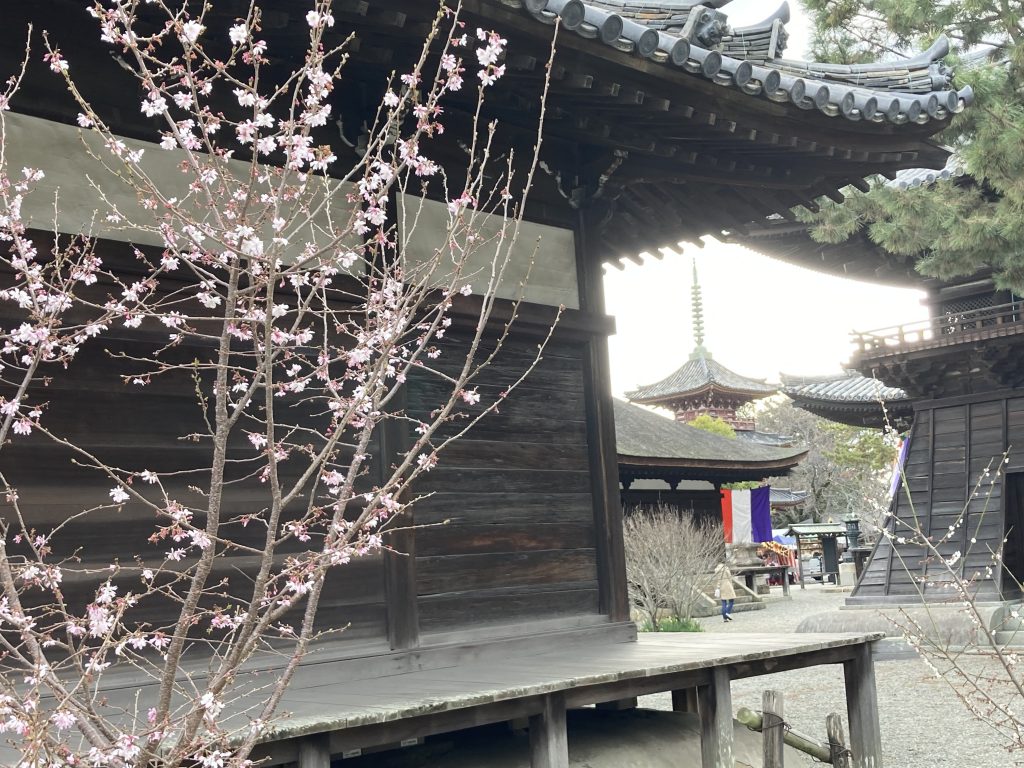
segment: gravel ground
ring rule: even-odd
[[[1024,764],[1024,756],[1007,753],[997,733],[971,716],[945,682],[937,678],[921,660],[878,661],[875,665],[883,748],[886,768],[1003,768]],[[769,688],[783,691],[785,698],[785,718],[795,730],[825,741],[825,716],[832,711],[845,712],[844,684],[841,665],[829,665],[735,681],[732,686],[734,708],[760,709],[762,691]],[[803,616],[838,608],[846,596],[814,585],[802,591],[797,587],[792,590],[793,600],[770,603],[765,610],[737,613],[732,623],[725,623],[718,617],[701,619],[706,631],[720,633],[763,632],[793,632]],[[666,693],[642,698],[640,706],[670,710],[670,698]],[[801,765],[816,765],[815,761],[808,757]],[[976,657],[967,664],[981,665]]]

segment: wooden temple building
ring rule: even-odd
[[[748,245],[773,256],[829,272],[925,290],[929,320],[855,334],[856,348],[847,375],[816,380],[786,379],[783,389],[798,405],[828,418],[857,426],[890,426],[908,434],[901,486],[893,500],[890,537],[880,537],[849,604],[867,604],[949,600],[946,570],[915,545],[897,541],[911,538],[908,524],[917,518],[924,534],[939,542],[944,558],[958,558],[956,568],[983,600],[1010,601],[1022,598],[1019,584],[1024,573],[1024,459],[1013,447],[1024,441],[1024,323],[1018,298],[998,288],[985,270],[965,278],[945,280],[924,277],[914,270],[914,258],[896,256],[875,245],[862,232],[839,246],[814,243],[802,228],[776,219],[750,233]],[[976,183],[952,162],[939,171],[911,170],[895,174],[889,184],[903,189],[942,181],[959,184]],[[1002,566],[994,561],[992,553],[1001,551]]]
[[[844,665],[854,765],[880,768],[881,754],[869,636],[765,637],[707,644],[687,637],[638,641],[629,616],[624,566],[614,404],[610,389],[601,273],[604,265],[710,234],[748,231],[773,214],[782,216],[879,172],[944,165],[947,153],[931,140],[971,98],[953,87],[942,42],[907,62],[842,69],[784,58],[784,11],[751,28],[733,29],[719,0],[463,0],[466,28],[497,29],[507,40],[506,75],[487,96],[482,121],[499,121],[493,156],[535,142],[546,76],[550,77],[539,172],[528,202],[521,237],[541,245],[507,348],[480,388],[497,394],[547,332],[558,304],[567,308],[540,365],[501,409],[449,452],[419,489],[432,495],[415,508],[415,524],[451,523],[411,530],[391,542],[394,549],[338,569],[319,620],[325,627],[348,627],[313,652],[281,704],[289,716],[266,730],[259,764],[326,768],[332,759],[486,723],[529,718],[532,767],[567,768],[566,709],[672,689],[681,708],[699,701],[703,768],[733,767],[730,679],[824,663]],[[1012,350],[1019,315],[1003,307],[933,330],[929,338],[866,336],[858,364],[918,397],[956,398],[922,402],[915,425],[909,476],[915,488],[927,481],[935,526],[961,501],[976,467],[1024,429],[1024,402],[1015,396],[1020,356],[986,353],[977,338],[1004,337],[996,349]],[[95,454],[121,466],[145,468],[171,455],[185,466],[194,458],[180,437],[197,428],[193,382],[155,386],[127,397],[110,355],[144,355],[159,341],[118,327],[90,355],[75,362],[73,384],[52,388],[48,416]],[[390,72],[408,72],[438,8],[422,0],[346,0],[335,3],[330,43],[354,34],[346,76],[330,97],[343,124],[316,129],[315,143],[331,146],[340,173],[357,160],[359,125],[372,120]],[[117,133],[143,147],[158,140],[158,124],[138,111],[141,94],[79,0],[6,0],[0,30],[0,72],[17,72],[29,22],[61,48],[85,95]],[[20,93],[5,114],[9,156],[42,167],[69,215],[36,210],[38,229],[77,232],[98,202],[84,175],[94,173],[75,127],[78,110],[40,56],[33,56]],[[19,488],[22,512],[42,531],[80,510],[82,498],[105,497],[110,482],[72,463],[61,448],[33,438],[4,449],[4,472]],[[75,544],[88,554],[81,580],[68,580],[68,600],[88,596],[87,568],[125,554],[132,532],[148,535],[151,514],[127,504],[119,513],[74,528]],[[299,66],[293,54],[308,37],[307,2],[265,0],[262,32],[279,68]],[[447,131],[432,142],[432,158],[453,169],[465,168],[462,143],[471,140],[473,98],[464,93],[447,102]],[[96,250],[107,266],[132,275],[131,232],[105,230]],[[222,38],[249,3],[219,0],[206,4],[205,27]],[[649,393],[655,399],[717,380],[719,366],[707,356],[695,359],[699,377]],[[105,703],[150,695],[147,679],[124,676]],[[476,299],[456,304],[452,348],[459,345],[459,327],[473,323]],[[431,382],[408,382],[409,411],[431,402]],[[372,445],[375,461],[389,463],[402,455],[401,439]],[[976,380],[975,363],[995,379],[984,393],[944,382]],[[718,391],[749,395],[748,384],[725,377]],[[945,383],[932,392],[915,389],[925,370]],[[244,572],[246,563],[226,552],[224,574]],[[238,514],[253,501],[242,489],[230,503]],[[16,764],[16,748],[0,747],[0,763]],[[3,304],[3,324],[17,322],[16,308]],[[557,51],[549,74],[545,65],[557,30]]]

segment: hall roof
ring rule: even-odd
[[[918,288],[941,286],[943,281],[923,275],[916,270],[917,257],[892,253],[875,243],[862,228],[840,243],[819,243],[812,238],[808,224],[776,214],[743,232],[731,235],[726,239],[768,256],[814,270],[824,271],[839,276]],[[953,151],[941,168],[906,168],[890,174],[884,185],[890,188],[904,190],[926,187],[941,181],[955,180],[958,185],[976,184],[975,180],[968,173],[962,157]]]
[[[782,57],[787,37],[784,25],[791,18],[787,1],[758,24],[732,29],[720,7],[730,5],[727,0],[499,0],[505,6],[523,8],[541,22],[553,23],[557,18],[562,27],[588,39],[596,39],[617,50],[686,71],[757,98],[791,102],[806,109],[817,109],[831,117],[899,124],[946,120],[974,97],[970,89],[951,90],[952,71],[940,61],[949,53],[949,41],[943,35],[927,50],[905,60],[857,65],[837,65]]]
[[[769,396],[777,392],[777,388],[769,384],[764,380],[745,377],[732,371],[709,356],[694,355],[669,376],[653,384],[642,386],[626,395],[630,401],[647,404],[666,403],[676,400],[700,396],[714,391],[740,395],[755,399]]]
[[[801,446],[777,448],[713,434],[675,421],[641,407],[616,399],[614,403],[617,449],[620,466],[657,467],[691,470],[695,473],[687,476],[702,478],[707,471],[724,470],[743,473],[751,479],[783,474],[796,465],[807,455],[807,449]]]
[[[614,265],[706,236],[746,232],[774,213],[788,218],[796,205],[815,209],[817,197],[843,198],[839,190],[875,174],[909,168],[942,168],[949,153],[929,139],[972,100],[970,89],[955,90],[951,72],[940,61],[949,49],[944,38],[913,59],[874,65],[837,66],[784,58],[788,9],[784,4],[756,25],[731,27],[723,0],[554,0],[464,0],[461,11],[468,30],[486,26],[507,38],[506,74],[488,94],[480,125],[496,119],[510,135],[494,148],[494,157],[535,144],[543,117],[543,145],[528,211],[533,220],[559,223],[568,207],[585,209],[596,223],[587,254]],[[352,0],[335,6],[336,23],[324,44],[347,46],[346,80],[339,84],[333,104],[345,127],[332,123],[314,132],[314,140],[348,159],[362,120],[376,105],[391,74],[406,72],[419,57],[422,43],[435,18],[438,5],[420,0]],[[154,121],[138,114],[135,82],[124,73],[109,47],[100,42],[80,0],[46,0],[45,27],[80,75],[85,97],[109,111],[118,131],[132,138],[154,140]],[[308,31],[304,12],[287,0],[264,0],[263,30],[277,70],[289,70]],[[16,111],[75,125],[78,107],[69,101],[62,82],[33,57]],[[17,71],[27,21],[42,26],[40,3],[12,0],[4,6],[4,25],[0,25],[0,69]],[[447,104],[449,156],[462,163],[464,154],[456,144],[473,122],[475,88],[466,87]],[[238,10],[231,3],[210,3],[204,22],[210,34],[233,25]],[[555,34],[556,50],[550,70],[547,66]]]
[[[790,526],[787,535],[805,537],[818,536],[845,535],[847,531],[845,525],[836,523],[801,523]]]
[[[756,25],[731,28],[721,0],[537,0],[499,0],[504,7],[517,8],[541,22],[560,22],[564,47],[576,47],[570,37],[581,38],[579,51],[605,47],[607,61],[641,76],[629,85],[596,69],[579,69],[554,83],[555,93],[570,82],[586,85],[570,111],[550,109],[553,125],[563,120],[614,136],[622,152],[597,190],[609,207],[599,244],[603,259],[617,266],[644,250],[660,257],[660,250],[710,234],[720,237],[746,232],[772,214],[792,220],[791,208],[802,205],[816,211],[814,199],[823,195],[841,201],[841,188],[851,184],[866,189],[866,176],[905,168],[942,167],[948,152],[926,139],[974,99],[970,89],[954,90],[951,70],[941,62],[950,46],[942,37],[926,51],[904,60],[862,65],[835,65],[784,58],[789,10],[786,2]],[[609,92],[619,107],[600,116],[584,116],[590,97]]]

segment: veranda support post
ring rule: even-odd
[[[731,694],[731,680],[728,668],[721,666],[712,669],[710,684],[698,687],[699,712],[701,725],[701,740],[702,768],[734,768],[733,748],[734,742],[734,731]]]
[[[844,671],[852,757],[851,768],[882,768],[882,753],[879,721],[878,717],[876,685],[870,643],[856,646],[854,658],[844,662]]]
[[[566,708],[564,697],[560,694],[552,694],[544,698],[543,711],[539,714],[531,716],[529,721],[530,754],[531,768],[568,768],[569,763],[568,754]]]
[[[298,759],[297,764],[298,768],[330,768],[331,764],[329,738],[329,734],[325,733],[304,737],[298,741]]]

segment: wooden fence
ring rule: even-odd
[[[784,768],[784,745],[788,745],[810,755],[820,762],[842,768],[852,768],[851,752],[845,740],[842,718],[838,713],[829,713],[826,718],[827,743],[822,743],[790,728],[784,717],[784,702],[781,691],[767,690],[763,692],[762,711],[758,713],[746,708],[740,708],[736,718],[750,729],[762,733],[763,749],[763,768]]]

